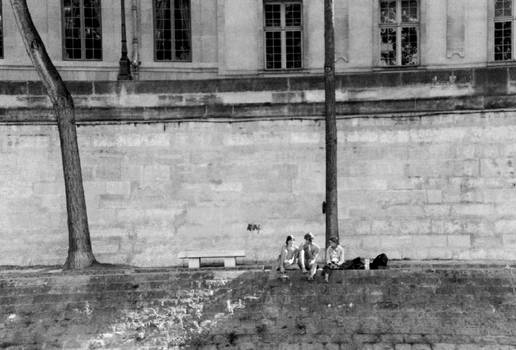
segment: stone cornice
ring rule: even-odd
[[[140,122],[163,121],[214,120],[292,119],[321,119],[324,114],[324,82],[322,76],[293,76],[269,78],[254,77],[208,80],[98,82],[78,81],[66,82],[74,97],[78,122]],[[449,70],[411,70],[381,71],[340,75],[336,78],[337,113],[340,117],[353,116],[406,115],[461,111],[470,111],[516,108],[516,65],[481,68]],[[0,123],[50,123],[54,121],[51,105],[40,82],[14,82],[2,81],[0,85]]]

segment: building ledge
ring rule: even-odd
[[[142,81],[66,82],[74,98],[78,123],[124,122],[209,121],[245,121],[261,119],[321,119],[324,115],[324,78],[320,76],[309,76],[262,78],[243,78],[171,81]],[[338,117],[371,116],[415,116],[434,113],[479,111],[516,108],[516,66],[494,67],[450,70],[400,71],[387,71],[338,75],[336,79],[336,109]],[[54,119],[51,103],[41,82],[34,81],[20,82],[2,81],[0,85],[0,123],[53,123]]]

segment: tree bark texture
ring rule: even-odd
[[[91,266],[96,261],[92,251],[87,216],[78,146],[75,119],[75,113],[73,100],[60,75],[47,54],[45,47],[34,25],[27,5],[26,0],[10,0],[18,27],[27,52],[33,64],[45,87],[53,106],[57,121],[60,140],[65,186],[68,221],[69,243],[68,256],[64,266],[65,269],[79,269]]]
[[[332,237],[339,237],[338,226],[338,202],[337,179],[337,132],[336,121],[335,98],[335,55],[334,32],[334,5],[333,0],[324,0],[324,29],[325,51],[325,123],[326,145],[326,245],[328,247],[328,240]]]

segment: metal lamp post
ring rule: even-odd
[[[128,57],[127,52],[126,28],[125,19],[125,0],[121,0],[121,57],[119,63],[119,71],[117,79],[120,80],[132,80],[131,71],[131,63]]]

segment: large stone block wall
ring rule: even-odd
[[[258,270],[204,270],[193,272],[165,269],[107,270],[77,274],[63,273],[59,270],[39,269],[11,271],[0,271],[0,348],[5,349],[195,349],[214,350],[221,349],[254,350],[260,349],[321,350],[516,350],[516,296],[513,272],[514,266],[449,266],[425,264],[421,266],[412,265],[380,271],[335,271],[328,285],[320,281],[308,282],[299,272],[291,273],[288,282],[276,279],[276,274]]]
[[[184,249],[222,247],[246,249],[248,261],[272,261],[286,234],[293,233],[300,241],[305,231],[315,232],[318,243],[323,244],[324,226],[321,204],[324,199],[324,124],[316,120],[286,120],[250,122],[176,122],[128,124],[89,124],[80,126],[78,131],[93,248],[99,261],[147,266],[181,265],[176,253]],[[415,117],[358,117],[339,120],[339,219],[341,236],[348,257],[374,255],[382,251],[392,258],[516,259],[516,182],[514,174],[516,147],[516,120],[513,112],[492,112],[440,114]],[[0,130],[0,265],[13,264],[27,265],[64,263],[67,249],[66,211],[57,130],[53,125],[4,125]],[[248,224],[260,225],[261,229],[249,231]]]

